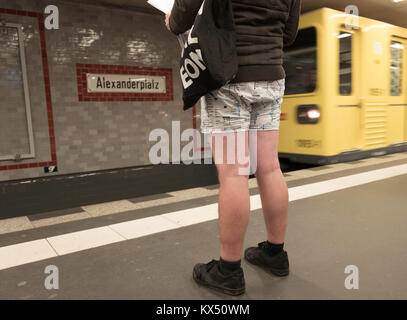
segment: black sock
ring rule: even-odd
[[[239,260],[235,262],[226,261],[224,260],[220,257],[220,259],[219,268],[222,274],[226,275],[230,274],[239,269],[240,269],[241,265],[241,260]]]
[[[270,254],[270,255],[274,255],[278,254],[282,252],[284,247],[284,243],[280,244],[274,244],[268,241],[267,240],[265,248],[266,252]]]

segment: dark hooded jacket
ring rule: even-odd
[[[237,49],[239,60],[239,68],[237,76],[232,82],[269,81],[279,80],[285,78],[285,74],[283,66],[283,48],[290,45],[294,42],[297,35],[301,8],[301,0],[231,0],[233,8],[237,40]],[[192,27],[196,16],[202,4],[203,0],[175,0],[174,6],[171,13],[170,24],[171,31],[176,34],[184,33]]]

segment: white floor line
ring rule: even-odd
[[[54,248],[58,255],[62,255],[80,251],[89,249],[117,242],[127,240],[115,232],[107,226],[106,227],[102,227],[85,230],[52,237],[48,238],[47,239],[51,246]]]
[[[46,240],[47,239],[41,239],[39,240],[31,241],[13,245],[8,246],[0,248],[0,270],[9,268],[42,260],[58,256],[55,252]]]
[[[199,207],[172,212],[156,216],[119,223],[104,227],[85,230],[33,241],[7,246],[0,248],[0,270],[47,259],[57,256],[55,252],[59,255],[63,255],[106,245],[118,242],[141,237],[165,231],[172,230],[192,225],[217,219],[218,215],[218,205],[215,203]],[[370,171],[306,185],[290,188],[289,193],[290,201],[295,201],[370,183],[398,176],[407,174],[407,164]],[[261,208],[260,195],[250,196],[251,210],[257,210]]]

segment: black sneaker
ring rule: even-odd
[[[219,261],[213,260],[207,264],[196,264],[193,270],[193,277],[195,281],[199,284],[207,287],[221,292],[227,294],[234,296],[242,295],[245,291],[245,282],[243,270],[242,268],[236,271],[229,275],[224,275],[220,272],[219,267]]]
[[[269,272],[275,275],[281,277],[289,275],[289,262],[287,252],[283,250],[283,251],[275,255],[271,255],[266,251],[265,247],[267,242],[258,243],[258,247],[250,247],[245,250],[245,259],[252,264],[259,266]]]

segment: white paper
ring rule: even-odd
[[[147,2],[151,5],[158,9],[166,14],[169,14],[171,11],[173,7],[174,3],[175,0],[148,0]]]

